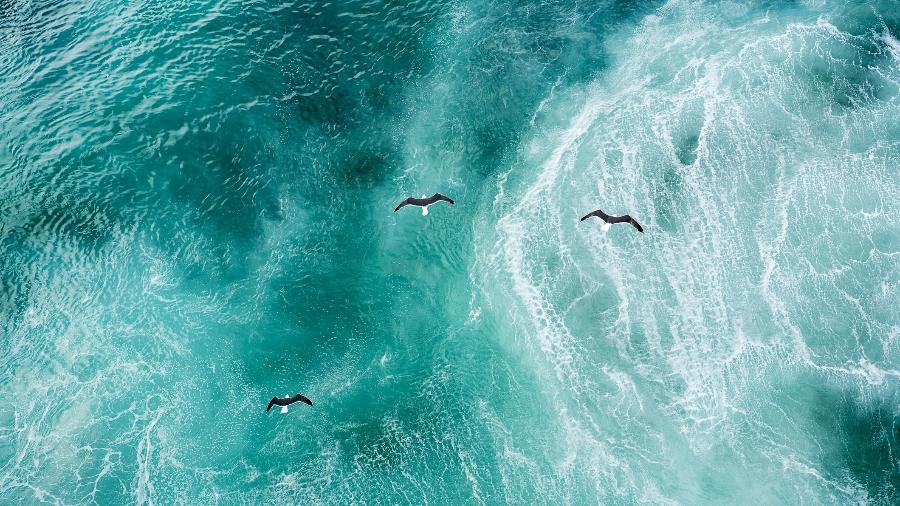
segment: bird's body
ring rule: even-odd
[[[635,227],[639,232],[643,233],[643,228],[636,220],[629,215],[615,216],[611,216],[598,209],[582,217],[580,221],[583,221],[590,217],[594,216],[602,219],[605,223],[603,227],[604,231],[607,231],[611,225],[619,223],[628,223]]]
[[[442,194],[436,192],[433,196],[429,197],[423,194],[421,198],[410,197],[404,200],[396,207],[394,212],[396,212],[400,209],[408,205],[419,206],[422,210],[422,215],[425,216],[428,214],[428,206],[440,201],[445,201],[451,204],[455,204],[453,200]]]
[[[282,406],[281,413],[287,413],[288,409],[287,406],[299,401],[312,406],[312,401],[301,394],[297,394],[291,397],[287,393],[284,398],[273,397],[270,401],[265,412],[269,412],[273,405]]]

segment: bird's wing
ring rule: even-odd
[[[292,402],[296,402],[299,401],[309,405],[312,406],[312,401],[303,395],[302,394],[298,394],[291,398]]]
[[[583,221],[590,217],[595,216],[605,221],[608,221],[609,216],[605,214],[602,210],[598,209],[598,210],[593,211],[582,217],[580,221]]]
[[[404,200],[395,208],[394,212],[396,212],[403,207],[410,204],[410,202],[412,199],[413,198],[408,198]]]
[[[276,404],[276,402],[278,399],[277,397],[273,397],[270,401],[267,407],[266,412],[269,412],[272,406]]]
[[[643,233],[643,229],[641,225],[632,217],[629,215],[625,215],[628,219],[628,223],[629,223],[635,227],[639,232]]]
[[[446,196],[440,193],[437,193],[432,196],[432,200],[435,201],[442,200],[447,202],[451,204],[455,204],[453,200]]]

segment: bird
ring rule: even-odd
[[[281,406],[281,413],[288,413],[288,408],[287,406],[296,402],[300,401],[309,405],[312,406],[312,401],[303,395],[301,394],[297,394],[292,397],[287,394],[283,398],[275,397],[271,399],[267,407],[266,412],[268,413],[273,405]]]
[[[419,198],[410,197],[404,200],[395,208],[394,212],[395,212],[408,205],[418,206],[422,208],[422,215],[425,216],[428,214],[428,206],[429,206],[439,201],[445,201],[451,204],[455,204],[453,200],[446,196],[440,193],[436,193],[430,197],[423,195]]]
[[[606,223],[603,226],[603,230],[607,231],[612,224],[623,223],[628,223],[634,226],[639,232],[643,233],[643,228],[634,218],[629,215],[613,216],[608,215],[601,210],[597,209],[581,218],[580,222],[583,221],[590,217],[595,216],[601,219]]]

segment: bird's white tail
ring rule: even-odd
[[[288,408],[287,406],[283,406],[280,412],[283,413],[288,413]]]
[[[423,216],[427,216],[428,214],[428,210],[427,206],[423,206],[422,209],[422,214]]]
[[[602,229],[604,232],[608,232],[611,226],[612,225],[608,223],[604,223],[602,227]]]

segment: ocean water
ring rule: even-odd
[[[524,1],[2,0],[0,4],[0,504],[899,504],[900,485],[900,4],[896,1]],[[637,217],[647,233],[577,220],[597,207]],[[457,204],[392,212],[400,199],[441,191]],[[285,414],[263,412],[270,397],[300,392],[314,400]]]

